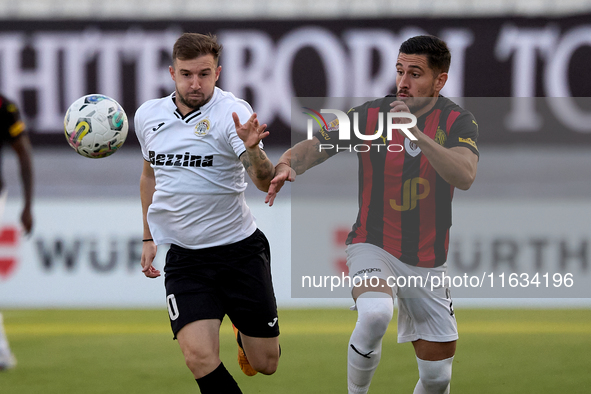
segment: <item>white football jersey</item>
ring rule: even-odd
[[[246,122],[253,112],[248,103],[216,87],[210,102],[182,117],[174,101],[174,93],[164,98],[151,100],[140,106],[135,115],[135,129],[144,159],[150,162],[155,174],[156,188],[147,218],[152,236],[156,244],[172,243],[190,249],[198,249],[238,242],[251,235],[256,229],[256,222],[244,199],[245,181],[245,171],[239,157],[246,149],[242,141],[237,135],[231,113],[236,111],[242,124]]]

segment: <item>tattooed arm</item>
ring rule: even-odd
[[[327,152],[320,150],[320,142],[315,136],[310,140],[305,140],[300,142],[283,154],[275,168],[275,174],[270,184],[265,202],[272,206],[275,198],[277,194],[281,189],[286,181],[294,182],[296,175],[302,175],[306,170],[323,162],[330,157]]]
[[[267,124],[260,125],[255,112],[245,124],[241,124],[239,120],[238,116],[235,112],[232,114],[237,133],[244,143],[246,151],[240,155],[240,159],[246,171],[253,182],[259,190],[266,192],[269,190],[269,186],[274,174],[274,168],[272,163],[268,158],[264,151],[260,149],[259,142],[264,138],[269,135],[269,131],[265,131]]]
[[[256,144],[255,148],[249,149],[247,148],[246,152],[241,155],[240,159],[247,173],[259,190],[266,192],[268,192],[270,184],[274,174],[274,168],[272,163],[269,159],[264,151],[260,149]]]

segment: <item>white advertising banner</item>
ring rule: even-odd
[[[165,307],[164,276],[154,279],[148,279],[141,273],[140,262],[142,246],[142,227],[141,206],[138,200],[130,199],[111,200],[97,199],[37,200],[34,207],[35,221],[34,232],[30,238],[23,237],[19,228],[20,201],[8,200],[0,232],[0,308],[13,307]],[[290,213],[288,204],[279,202],[271,209],[262,203],[251,206],[256,215],[259,226],[266,234],[272,246],[273,273],[278,301],[289,300],[290,246]],[[155,266],[163,271],[166,247],[158,250]]]
[[[88,199],[36,200],[34,234],[28,238],[21,235],[18,223],[20,201],[9,199],[0,231],[0,308],[86,307],[165,307],[164,278],[146,279],[140,271],[141,239],[141,210],[139,199]],[[553,299],[560,304],[580,304],[591,299],[590,245],[591,241],[591,201],[562,201],[552,200],[532,202],[476,200],[455,202],[448,260],[448,274],[454,298],[495,300],[508,301],[515,305],[526,304],[537,298]],[[279,306],[324,306],[349,304],[350,289],[334,279],[349,275],[345,263],[344,242],[358,211],[354,201],[322,203],[317,200],[293,203],[285,196],[271,208],[256,200],[250,204],[259,225],[270,240],[275,289]],[[165,248],[160,248],[155,265],[162,270],[164,264]]]

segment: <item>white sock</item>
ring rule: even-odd
[[[417,361],[419,372],[419,380],[412,394],[449,394],[452,371],[453,356],[447,359],[436,361],[430,361],[419,359],[417,356]]]
[[[356,302],[358,313],[358,319],[349,342],[348,353],[348,386],[349,394],[365,394],[368,390],[374,373],[380,361],[382,339],[393,316],[393,299],[383,293],[373,292],[367,292],[359,296]]]
[[[10,352],[9,348],[8,343],[4,329],[3,320],[2,314],[0,312],[0,352]]]

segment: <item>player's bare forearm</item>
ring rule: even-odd
[[[262,191],[268,192],[269,186],[274,174],[274,168],[272,163],[267,156],[266,153],[257,146],[253,147],[255,148],[248,149],[239,157],[247,173],[257,188]]]
[[[144,239],[142,251],[141,262],[142,271],[147,278],[155,278],[161,275],[159,270],[155,269],[152,264],[157,252],[157,247],[155,243],[151,241],[152,237],[147,220],[147,214],[149,206],[151,205],[156,184],[154,171],[151,167],[149,162],[144,161],[142,173],[140,179],[140,195],[142,208],[143,224],[143,239]]]
[[[31,232],[33,225],[32,207],[33,193],[33,171],[31,147],[30,141],[27,135],[22,134],[11,144],[18,157],[23,191],[24,203],[21,215],[21,222],[25,231],[27,234]]]
[[[33,188],[33,179],[32,150],[29,138],[25,135],[22,135],[13,142],[12,146],[18,157],[24,197],[25,199],[25,206],[30,207],[32,202]]]
[[[415,131],[414,135],[418,138],[417,144],[430,163],[440,176],[449,184],[462,190],[468,190],[474,182],[477,170],[478,158],[471,150],[465,147],[459,147],[445,148],[421,132],[417,133]]]
[[[144,165],[142,173],[140,179],[140,195],[142,208],[143,222],[143,238],[148,239],[152,238],[147,219],[147,215],[148,209],[152,202],[153,195],[155,191],[155,185],[156,185],[154,173],[151,167],[149,162],[144,161]]]
[[[21,176],[24,195],[24,200],[25,207],[29,208],[32,206],[33,190],[33,172],[32,163],[29,156],[20,161]]]
[[[278,165],[282,163],[286,164],[292,168],[296,173],[297,175],[301,175],[307,170],[323,162],[329,158],[329,154],[324,151],[321,151],[320,146],[320,141],[315,137],[310,140],[305,140],[300,142],[283,154],[278,163]]]
[[[266,124],[260,124],[256,113],[252,114],[246,123],[242,124],[236,112],[232,112],[232,117],[234,121],[237,136],[244,142],[246,150],[240,157],[241,162],[252,181],[259,190],[267,192],[272,178],[274,174],[274,167],[263,150],[261,150],[259,145],[261,140],[269,135],[269,131],[266,131]]]
[[[297,144],[282,155],[275,167],[275,174],[271,182],[265,201],[270,206],[272,206],[277,195],[286,181],[294,182],[296,175],[302,175],[308,169],[325,161],[329,156],[327,153],[320,150],[320,141],[315,137],[311,140],[306,140]]]
[[[142,271],[146,277],[151,278],[155,278],[161,275],[160,271],[155,268],[152,264],[157,252],[157,246],[152,242],[144,242],[142,251],[141,262]]]

